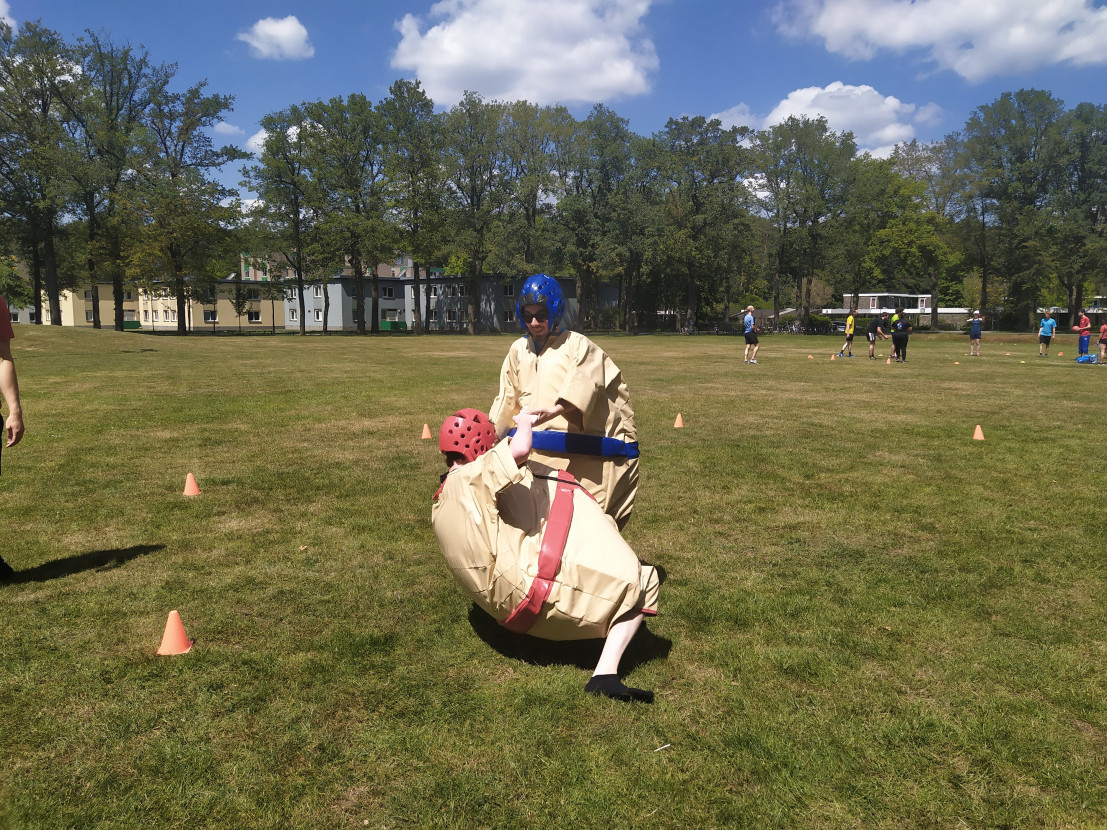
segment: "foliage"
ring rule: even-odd
[[[306,280],[329,280],[344,272],[356,283],[358,331],[374,330],[380,318],[376,264],[410,255],[418,291],[431,266],[461,265],[469,282],[467,323],[475,332],[482,279],[515,279],[540,271],[576,279],[581,320],[600,320],[587,306],[602,282],[618,287],[619,328],[680,327],[692,319],[727,318],[744,303],[798,308],[802,317],[818,310],[817,279],[829,285],[837,299],[865,289],[932,293],[940,302],[1003,308],[1006,319],[1025,329],[1046,297],[1075,310],[1090,292],[1107,293],[1107,108],[1082,102],[1070,109],[1045,90],[1010,91],[973,111],[962,129],[937,142],[899,144],[888,161],[859,155],[852,134],[832,132],[824,118],[794,117],[764,129],[729,128],[698,114],[672,118],[653,136],[634,135],[624,117],[600,103],[581,121],[564,108],[521,101],[486,101],[473,91],[442,113],[416,81],[397,80],[376,107],[362,95],[295,103],[262,118],[265,147],[243,170],[243,184],[257,196],[247,217],[213,178],[218,169],[249,156],[235,147],[214,148],[210,134],[234,103],[229,96],[207,94],[203,83],[177,87],[174,66],[157,65],[147,53],[91,31],[72,44],[36,23],[15,32],[0,22],[0,216],[5,224],[4,251],[25,263],[34,303],[49,302],[51,322],[60,323],[60,291],[110,282],[115,302],[115,328],[122,329],[124,287],[166,283],[182,308],[190,286],[231,271],[239,254],[291,271],[301,298]],[[420,332],[431,310],[428,290],[413,325]],[[364,282],[369,278],[373,305],[367,309]]]

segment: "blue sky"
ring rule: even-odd
[[[493,99],[565,104],[579,118],[600,101],[628,119],[633,131],[647,136],[663,128],[669,118],[691,115],[719,116],[725,123],[764,128],[792,114],[825,115],[832,129],[853,131],[861,148],[885,156],[897,141],[932,141],[961,128],[974,109],[1018,88],[1046,88],[1071,107],[1082,101],[1104,105],[1107,74],[1107,0],[619,0],[367,0],[353,3],[336,0],[177,0],[0,0],[0,16],[16,27],[34,19],[72,40],[89,28],[107,32],[114,42],[145,46],[156,63],[177,63],[179,86],[207,79],[210,91],[235,96],[235,104],[216,140],[251,148],[257,145],[259,117],[296,103],[359,92],[378,102],[396,78],[418,78],[439,108],[450,108],[467,88]]]

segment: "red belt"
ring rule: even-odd
[[[536,621],[543,605],[552,590],[554,579],[559,569],[573,514],[573,493],[579,486],[574,477],[566,471],[559,471],[555,494],[547,520],[539,554],[538,573],[531,585],[526,597],[502,624],[506,628],[516,633],[526,633]]]

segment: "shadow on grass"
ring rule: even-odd
[[[551,641],[509,631],[501,626],[474,602],[469,611],[470,624],[477,635],[496,651],[506,657],[541,666],[556,665],[572,665],[591,672],[595,667],[603,645],[603,639],[594,639],[567,641]],[[667,657],[672,645],[671,641],[648,630],[648,617],[625,652],[620,667],[620,674],[626,674],[651,661]]]
[[[164,545],[136,545],[127,548],[86,552],[42,564],[29,569],[17,571],[0,586],[36,582],[42,582],[71,575],[85,571],[117,567],[139,557],[162,550]]]

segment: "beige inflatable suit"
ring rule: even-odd
[[[605,637],[615,622],[626,613],[637,610],[649,615],[656,614],[659,582],[655,568],[641,564],[612,521],[582,487],[570,482],[559,483],[558,470],[534,460],[518,467],[505,440],[472,462],[455,468],[446,475],[432,507],[432,524],[443,554],[456,581],[471,598],[501,624],[545,639],[564,640]],[[560,497],[562,518],[571,501],[571,521],[559,530],[565,535],[563,552],[556,573],[544,573],[540,563],[544,541],[562,519],[550,518],[554,501]],[[529,598],[537,611],[524,629],[512,616]],[[536,599],[535,581],[544,581],[545,599]]]
[[[513,342],[502,366],[499,393],[488,414],[500,436],[512,428],[512,417],[524,409],[551,408],[561,398],[579,409],[580,416],[572,421],[559,416],[541,426],[544,431],[568,434],[569,441],[585,442],[584,437],[615,439],[615,444],[633,445],[633,457],[615,457],[571,452],[545,450],[540,442],[540,433],[536,432],[532,459],[557,469],[567,469],[593,496],[604,511],[623,527],[632,512],[638,481],[637,434],[627,388],[619,369],[606,353],[586,337],[576,332],[563,331],[550,335],[539,354],[531,337],[523,337]]]

